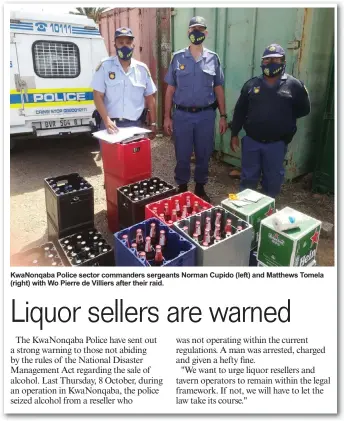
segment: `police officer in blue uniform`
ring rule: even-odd
[[[165,80],[168,85],[165,100],[165,109],[164,128],[167,134],[174,134],[176,159],[175,180],[179,187],[178,191],[183,192],[187,191],[190,178],[190,167],[191,157],[194,149],[196,161],[194,178],[196,183],[195,194],[208,201],[210,200],[203,187],[208,182],[208,167],[214,144],[214,139],[216,108],[218,107],[221,114],[219,128],[221,134],[225,133],[227,126],[227,119],[223,86],[224,78],[218,55],[201,45],[208,35],[206,22],[203,17],[195,16],[189,22],[188,36],[191,42],[190,46],[174,53]],[[175,108],[171,119],[171,111],[173,104]]]
[[[239,142],[238,133],[243,127],[246,133],[241,142],[241,178],[240,191],[247,188],[256,189],[261,178],[263,193],[274,198],[279,194],[284,177],[284,170],[283,163],[287,150],[287,146],[291,141],[297,130],[296,123],[297,119],[308,115],[310,111],[310,103],[307,90],[302,82],[285,72],[286,63],[284,50],[279,44],[271,44],[264,50],[261,65],[263,75],[251,79],[245,83],[235,107],[233,119],[231,126],[231,149],[236,153],[239,149]]]
[[[132,58],[134,49],[134,36],[130,28],[123,27],[115,30],[115,44],[117,56],[107,58],[102,61],[97,68],[93,78],[92,85],[94,92],[94,99],[95,105],[102,119],[101,128],[106,128],[110,134],[118,131],[118,127],[141,126],[142,122],[141,116],[144,110],[145,100],[149,110],[150,130],[156,134],[156,107],[154,94],[157,90],[147,66],[143,63]]]

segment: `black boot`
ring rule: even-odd
[[[196,183],[195,190],[195,195],[196,195],[205,201],[209,203],[210,203],[210,198],[206,193],[204,189],[204,184],[198,183]]]
[[[178,186],[178,190],[177,192],[178,194],[183,193],[187,191],[188,191],[188,185],[186,184],[182,184]]]

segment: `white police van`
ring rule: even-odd
[[[92,115],[95,109],[92,90],[90,86],[93,74],[97,65],[107,54],[105,43],[94,21],[84,16],[79,16],[71,14],[51,15],[12,10],[10,18],[10,31],[11,35],[10,50],[10,72],[11,148],[17,135],[48,136],[92,131],[93,122]]]

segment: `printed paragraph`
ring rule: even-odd
[[[215,338],[209,337],[187,338],[176,338],[176,363],[179,368],[179,373],[176,379],[176,403],[182,405],[190,404],[225,405],[243,405],[252,395],[259,395],[267,397],[274,395],[287,395],[288,398],[303,395],[323,395],[326,391],[326,387],[331,384],[331,376],[318,376],[317,371],[318,358],[322,358],[326,353],[326,347],[321,344],[311,344],[307,337],[298,338],[250,336],[248,337],[233,337]]]
[[[34,336],[29,337],[15,336],[16,347],[11,348],[10,360],[11,374],[6,387],[10,387],[11,404],[44,405],[131,405],[137,398],[157,397],[163,385],[163,380],[155,370],[152,364],[155,350],[158,344],[157,337],[102,337],[98,336],[74,337],[65,338],[53,336],[42,337]]]

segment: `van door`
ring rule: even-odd
[[[16,45],[11,38],[10,51],[10,112],[11,126],[15,126],[24,125],[25,119],[23,112],[23,101],[21,93],[20,82],[20,74],[17,57]]]
[[[23,108],[25,116],[31,120],[41,120],[41,118],[57,122],[58,126],[54,123],[47,122],[45,129],[67,127],[62,124],[77,126],[83,125],[82,117],[90,117],[94,109],[92,89],[89,87],[92,76],[92,67],[90,63],[90,39],[86,38],[63,37],[49,36],[37,34],[31,35],[15,33],[15,41],[19,67],[21,70],[20,77],[23,87],[24,104]],[[61,121],[66,118],[69,121]]]

